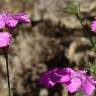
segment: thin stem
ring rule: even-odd
[[[72,94],[68,92],[68,96],[74,96],[76,94]]]
[[[68,96],[71,96],[69,92],[68,91]]]
[[[84,33],[85,37],[89,38],[90,42],[91,42],[92,46],[94,46],[94,42],[93,42],[91,34],[89,29],[85,29],[83,22],[84,18],[83,20],[78,14],[75,14],[80,23],[82,27],[82,29],[81,29]]]
[[[9,70],[8,61],[8,53],[6,52],[6,48],[4,51],[4,55],[6,62],[7,75],[8,84],[9,96],[11,96],[11,93],[10,82]]]

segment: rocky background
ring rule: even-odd
[[[69,7],[72,2],[72,0],[0,0],[0,9],[1,11],[7,9],[7,10],[11,10],[14,12],[23,11],[27,12],[30,16],[32,21],[32,24],[27,26],[18,26],[14,31],[16,36],[14,38],[13,43],[10,47],[9,54],[10,77],[11,81],[11,87],[13,96],[68,96],[64,93],[64,89],[62,85],[56,86],[55,88],[51,89],[47,89],[40,85],[39,85],[38,81],[40,77],[41,74],[50,68],[58,66],[58,67],[67,66],[71,63],[75,62],[76,63],[80,62],[81,58],[74,59],[79,54],[74,55],[75,53],[70,54],[73,56],[69,57],[71,55],[66,53],[70,52],[70,47],[69,46],[74,42],[76,43],[81,42],[80,45],[79,46],[83,46],[84,45],[81,41],[82,36],[83,37],[84,36],[84,32],[82,31],[82,27],[78,19],[74,16],[66,11]],[[88,24],[90,24],[90,21],[94,19],[94,16],[96,16],[96,0],[75,0],[77,5],[78,1],[80,2],[80,8],[81,12],[80,15],[84,18],[86,18]],[[0,56],[0,96],[8,96],[7,81],[6,73],[5,60],[3,56]],[[85,49],[87,50],[82,50],[80,51],[82,54],[89,49]],[[88,42],[86,40],[84,38],[84,42]],[[73,60],[71,57],[74,57]],[[86,46],[89,44],[85,44]],[[78,49],[78,45],[76,48]],[[89,28],[89,26],[86,27]],[[74,47],[73,48],[75,51]]]

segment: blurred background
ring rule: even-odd
[[[51,68],[56,67],[61,67],[68,66],[69,63],[75,62],[75,63],[80,61],[79,59],[77,60],[70,58],[70,54],[66,54],[66,49],[68,53],[70,50],[69,46],[74,42],[77,44],[82,39],[80,38],[84,37],[84,32],[82,31],[82,27],[78,19],[74,16],[66,11],[69,7],[73,0],[0,0],[0,9],[1,11],[7,9],[7,10],[11,10],[13,12],[18,12],[23,11],[27,13],[30,17],[32,21],[32,24],[25,26],[26,25],[18,26],[13,30],[14,34],[14,39],[9,51],[9,59],[10,73],[11,87],[13,95],[14,96],[67,96],[63,86],[64,85],[56,85],[55,88],[50,89],[44,88],[44,87],[40,85],[38,81],[42,73]],[[80,8],[81,12],[80,15],[84,18],[86,18],[86,21],[89,25],[91,20],[93,20],[96,15],[96,0],[75,0],[77,4],[79,1],[80,3]],[[7,81],[6,72],[5,61],[4,57],[0,55],[0,96],[8,96]],[[90,29],[90,25],[85,28]],[[82,54],[86,50],[81,50]],[[71,55],[73,58],[75,53]],[[93,37],[96,35],[92,33]],[[76,48],[80,48],[78,46],[78,44]],[[84,63],[86,63],[85,60]]]

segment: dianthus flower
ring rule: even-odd
[[[83,93],[87,96],[88,96],[92,95],[95,89],[95,86],[96,82],[91,76],[87,75],[86,71],[81,71],[83,70],[77,71],[76,71],[70,68],[62,69],[64,68],[60,69],[56,68],[56,69],[51,70],[46,73],[45,74],[41,76],[40,83],[40,84],[44,85],[49,88],[54,86],[54,85],[58,83],[62,83],[65,84],[67,89],[69,93],[75,93],[79,91],[83,91]]]
[[[11,34],[7,32],[0,32],[0,48],[3,48],[9,46],[11,42],[12,38]]]
[[[92,21],[91,26],[91,32],[92,30],[95,34],[96,32],[96,17],[94,21]]]
[[[6,27],[11,28],[17,27],[15,26],[20,22],[21,23],[25,23],[23,24],[28,23],[30,23],[31,22],[28,15],[24,13],[20,13],[14,14],[10,12],[4,12],[6,13],[1,13],[0,16],[0,29],[2,29]]]

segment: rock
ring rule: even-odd
[[[39,94],[39,96],[48,96],[48,90],[46,89],[42,89]]]

